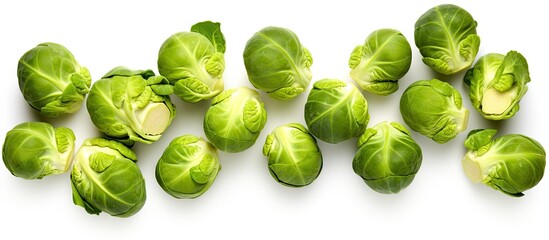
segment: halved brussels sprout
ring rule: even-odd
[[[159,184],[167,193],[176,198],[196,198],[200,196],[208,190],[215,180],[218,173],[221,169],[216,148],[204,139],[191,135],[183,135],[172,140],[163,153],[156,166],[156,179]]]
[[[323,164],[321,152],[314,137],[308,131],[305,127],[298,123],[291,123],[284,125],[278,126],[267,137],[263,147],[263,154],[268,158],[268,168],[273,178],[281,184],[292,187],[302,187],[310,184],[319,176]]]
[[[380,29],[371,33],[366,39],[363,45],[356,46],[349,59],[349,65],[351,69],[350,75],[355,82],[364,90],[379,95],[388,95],[398,90],[398,80],[404,76],[408,71],[411,65],[412,55],[410,44],[405,37],[400,31],[393,29]]]
[[[75,145],[75,136],[71,129],[63,127],[54,128],[51,124],[43,122],[26,122],[17,125],[6,134],[2,149],[2,156],[4,163],[7,168],[14,176],[26,179],[39,179],[52,174],[59,174],[67,172],[71,166]]]
[[[494,120],[502,120],[510,118],[519,110],[519,102],[527,91],[526,83],[530,82],[530,78],[527,61],[521,54],[516,51],[511,51],[504,55],[495,53],[491,53],[483,56],[478,60],[474,67],[468,70],[464,77],[465,83],[470,87],[469,96],[474,107],[481,113],[484,118]]]
[[[422,151],[420,147],[411,136],[409,131],[403,126],[396,122],[381,122],[372,128],[368,128],[358,141],[358,145],[359,149],[355,155],[352,166],[355,173],[361,177],[367,185],[375,191],[380,193],[389,194],[398,193],[410,185],[420,168],[422,161]]]
[[[267,93],[272,97],[279,100],[291,100],[306,90],[311,80],[312,76],[310,69],[312,62],[312,57],[310,53],[301,43],[295,33],[288,29],[284,28],[271,26],[263,29],[253,35],[247,42],[243,54],[244,62],[249,80],[253,86]]]
[[[426,12],[416,21],[414,34],[416,46],[419,48],[423,62],[434,70],[442,74],[449,75],[454,74],[470,67],[475,59],[479,49],[480,43],[480,38],[476,32],[477,23],[468,11],[458,6],[450,4],[443,4],[432,8]]]
[[[435,79],[430,80],[420,80],[413,83],[405,90],[400,100],[400,111],[404,121],[411,129],[421,134],[430,138],[438,143],[444,143],[452,139],[467,128],[469,111],[462,105],[462,99],[460,93],[448,83]]]
[[[351,138],[360,136],[365,130],[370,117],[368,113],[368,105],[366,100],[362,94],[355,85],[346,83],[340,80],[332,79],[323,79],[314,83],[313,88],[310,92],[306,102],[304,111],[306,124],[310,132],[319,139],[325,142],[334,144]]]
[[[174,34],[164,41],[158,53],[158,67],[160,75],[166,77],[174,87],[174,93],[183,100],[189,102],[197,102],[203,100],[212,98],[224,90],[224,85],[222,77],[225,66],[224,56],[225,48],[225,40],[220,28],[220,23],[216,23],[209,21],[205,21],[193,25],[190,32],[180,32]]]
[[[139,212],[144,205],[146,200],[146,192],[144,179],[138,165],[136,164],[137,158],[134,152],[122,144],[116,141],[99,138],[93,138],[85,140],[75,156],[73,168],[70,176],[71,181],[73,201],[75,205],[83,207],[90,214],[97,214],[104,212],[112,216],[119,217],[129,217]]]
[[[19,83],[19,87],[25,99],[31,107],[39,111],[41,115],[49,117],[56,117],[62,114],[76,112],[81,106],[91,84],[91,77],[88,69],[80,65],[70,51],[62,45],[50,42],[46,42],[38,45],[25,53],[20,59],[18,63],[17,74]]]
[[[204,131],[209,141],[218,149],[222,151],[234,153],[243,151],[251,147],[256,141],[267,120],[267,113],[258,92],[247,87],[237,88],[226,90],[213,99],[210,106],[205,115],[203,125]]]
[[[543,177],[546,163],[546,153],[542,145],[535,140],[526,136],[519,134],[509,134],[494,138],[497,132],[495,129],[478,129],[470,132],[464,144],[468,150],[462,161],[463,169],[466,175],[472,182],[477,183],[481,182],[495,189],[511,196],[519,197],[524,195],[523,192],[534,187],[540,182]]]
[[[101,79],[94,83],[87,99],[87,109],[93,123],[98,129],[109,137],[126,143],[131,145],[135,141],[149,144],[158,140],[170,124],[176,113],[174,105],[171,103],[169,95],[173,92],[173,88],[163,76],[157,76],[150,70],[133,70],[123,67],[117,67],[110,71]]]

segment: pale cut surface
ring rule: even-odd
[[[145,134],[150,135],[158,135],[162,134],[169,124],[170,116],[170,112],[167,106],[163,103],[152,103],[147,106],[143,110],[141,117],[142,129]]]
[[[502,114],[508,109],[512,102],[514,98],[514,91],[510,91],[500,92],[493,88],[489,88],[484,94],[482,101],[482,111],[487,114],[492,114],[497,115]]]

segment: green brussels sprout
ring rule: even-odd
[[[349,61],[349,67],[351,68],[350,77],[364,90],[379,95],[388,95],[398,90],[398,80],[404,76],[408,71],[411,65],[412,55],[410,44],[405,37],[400,31],[393,29],[380,29],[371,33],[366,39],[363,45],[356,46],[351,55]]]
[[[209,141],[219,150],[232,153],[244,151],[252,146],[256,141],[267,120],[267,113],[258,92],[247,87],[240,87],[227,90],[221,93],[212,100],[211,105],[207,111],[204,118],[203,127],[205,134]]]
[[[61,127],[55,128],[48,123],[42,122],[26,122],[17,125],[6,134],[2,149],[2,156],[4,163],[7,168],[14,176],[26,179],[41,179],[45,176],[64,173],[68,171],[71,165],[75,146],[75,137],[73,132],[70,128]]]
[[[346,83],[340,80],[332,79],[322,79],[314,83],[313,87],[308,96],[305,106],[304,114],[306,123],[309,130],[315,137],[325,142],[334,144],[351,138],[360,136],[365,130],[370,117],[368,113],[368,105],[366,100],[362,94],[355,85]]]
[[[266,92],[270,96],[278,100],[291,100],[306,90],[312,78],[312,74],[310,70],[312,63],[312,57],[310,53],[301,43],[295,33],[288,29],[272,26],[264,28],[255,34],[247,41],[243,55],[245,66],[250,83],[256,88]]]
[[[112,216],[119,217],[129,217],[137,213],[144,206],[146,199],[146,192],[144,179],[138,165],[136,164],[137,158],[134,152],[122,144],[116,141],[99,138],[91,138],[85,140],[75,156],[73,166],[70,177],[71,181],[73,201],[75,205],[82,207],[90,214],[97,214],[104,212]]]
[[[199,197],[208,190],[215,180],[217,175],[221,168],[218,157],[217,149],[207,141],[202,138],[191,135],[183,135],[172,140],[163,153],[156,166],[156,179],[160,186],[171,196],[181,199],[185,198],[190,199]]]
[[[414,35],[415,39],[415,43],[423,57],[422,59],[425,64],[437,72],[447,75],[454,74],[470,67],[472,64],[478,52],[480,44],[480,38],[476,32],[477,23],[469,13],[461,7],[450,4],[444,4],[431,8],[426,12],[416,21]]]
[[[359,149],[354,157],[352,165],[355,173],[360,176],[369,187],[377,192],[387,194],[396,194],[410,185],[420,168],[422,161],[422,151],[420,147],[411,136],[409,131],[403,126],[396,122],[381,122],[372,128],[368,128],[363,135],[359,138],[358,145]]]
[[[19,59],[17,72],[19,87],[24,97],[28,104],[42,115],[48,117],[57,117],[62,114],[76,112],[81,106],[91,84],[91,77],[88,69],[80,65],[76,60],[72,53],[62,45],[55,43],[47,42],[40,44],[28,51]]]
[[[467,128],[469,111],[462,105],[462,99],[460,93],[448,83],[435,79],[430,80],[420,80],[413,83],[405,90],[400,100],[400,111],[404,121],[411,129],[433,140],[438,143],[444,143],[452,139]]]
[[[169,95],[173,92],[173,88],[163,76],[157,76],[150,70],[133,70],[123,67],[117,67],[108,72],[104,77],[93,84],[87,99],[87,109],[93,123],[100,131],[104,133],[110,138],[131,143],[135,141],[149,144],[158,140],[169,125],[175,116],[175,106],[171,103]]]
[[[494,120],[502,120],[510,118],[519,110],[519,103],[521,99],[527,91],[527,84],[530,80],[528,65],[526,60],[521,54],[516,51],[511,51],[504,55],[495,53],[491,53],[481,57],[477,62],[474,67],[468,70],[464,77],[465,83],[470,87],[469,96],[473,105],[481,114],[484,118]]]
[[[165,76],[174,87],[174,92],[178,97],[187,102],[197,102],[203,100],[212,98],[224,90],[224,85],[222,77],[225,66],[224,56],[225,48],[225,40],[220,28],[220,23],[207,21],[198,23],[192,26],[190,32],[179,32],[174,34],[164,41],[159,51],[157,63],[160,75]]]
[[[494,189],[515,197],[520,197],[524,195],[523,192],[536,186],[541,180],[544,174],[546,162],[546,154],[542,145],[535,140],[526,136],[519,134],[509,134],[493,139],[497,132],[495,129],[478,129],[470,132],[464,144],[468,150],[465,155],[462,161],[463,169],[466,175],[472,182],[477,183],[481,182]]]
[[[268,135],[263,147],[263,155],[267,157],[268,161],[268,167],[271,175],[275,180],[283,185],[293,187],[302,187],[311,184],[319,175],[321,171],[323,163],[322,159],[322,155],[315,139],[304,126],[298,123],[289,123],[291,124],[281,125],[274,129],[272,133]]]

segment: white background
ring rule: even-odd
[[[220,152],[221,171],[212,187],[202,196],[193,200],[174,199],[159,187],[154,176],[154,167],[163,150],[173,138],[185,134],[203,135],[202,120],[209,103],[188,104],[172,96],[177,108],[177,116],[162,138],[152,145],[138,144],[134,146],[146,181],[147,201],[140,212],[129,218],[115,218],[106,214],[90,215],[72,202],[69,174],[49,176],[41,180],[25,180],[12,176],[4,166],[0,167],[0,213],[2,236],[16,236],[23,239],[50,237],[78,239],[165,237],[177,239],[216,238],[293,239],[402,238],[449,238],[453,239],[489,237],[495,239],[521,237],[529,239],[546,237],[549,208],[549,180],[544,179],[521,198],[512,198],[481,184],[472,184],[465,176],[461,167],[461,159],[465,152],[463,143],[468,131],[477,128],[496,127],[503,133],[520,133],[536,139],[545,147],[549,147],[547,108],[548,100],[546,24],[549,20],[542,2],[490,1],[452,1],[469,11],[477,21],[481,44],[479,56],[492,52],[505,53],[509,50],[518,50],[528,59],[532,81],[516,116],[503,122],[493,122],[482,119],[472,107],[462,80],[463,72],[449,78],[436,74],[423,64],[413,39],[414,23],[420,15],[441,1],[248,1],[154,1],[1,1],[0,6],[0,70],[2,74],[0,125],[1,139],[13,126],[26,121],[47,121],[56,126],[65,126],[74,129],[79,147],[85,138],[101,136],[95,129],[84,106],[77,113],[56,119],[43,119],[27,105],[19,91],[16,73],[17,62],[21,55],[39,43],[49,41],[61,43],[73,52],[79,62],[90,70],[94,81],[112,68],[121,65],[136,69],[151,69],[157,72],[156,61],[158,50],[165,39],[176,32],[189,30],[192,24],[206,20],[219,21],[227,42],[225,81],[226,88],[251,85],[247,80],[242,54],[246,41],[257,31],[269,25],[286,27],[294,31],[313,56],[313,81],[325,78],[336,78],[351,82],[347,61],[352,49],[378,28],[396,28],[405,34],[412,46],[413,61],[410,71],[400,82],[400,89],[386,98],[364,93],[370,107],[370,126],[382,121],[402,121],[398,108],[399,96],[412,81],[437,77],[449,82],[463,94],[464,104],[471,112],[468,130],[446,144],[439,144],[414,132],[413,136],[423,149],[423,164],[412,184],[398,195],[384,195],[373,191],[353,172],[351,164],[356,148],[356,138],[336,145],[319,142],[324,158],[324,168],[315,182],[305,188],[289,188],[276,183],[269,174],[261,149],[266,135],[278,125],[291,122],[304,123],[303,109],[307,93],[290,102],[279,102],[261,93],[268,112],[268,121],[256,144],[244,152],[233,154]]]

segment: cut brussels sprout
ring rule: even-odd
[[[157,76],[150,70],[133,70],[123,67],[117,67],[112,70],[101,79],[95,82],[92,87],[87,100],[87,109],[93,123],[98,129],[109,137],[126,143],[131,145],[135,141],[149,144],[158,140],[170,124],[176,113],[174,105],[171,103],[169,95],[173,92],[173,88],[163,76]]]
[[[463,169],[466,175],[472,182],[477,183],[481,182],[495,189],[511,196],[519,197],[524,195],[523,192],[534,187],[540,182],[543,177],[546,163],[546,154],[542,145],[535,140],[526,136],[519,134],[509,134],[494,138],[497,132],[495,129],[478,129],[470,132],[464,144],[468,150],[462,161]]]
[[[519,102],[527,91],[526,83],[530,82],[530,78],[527,61],[521,54],[516,51],[511,51],[504,55],[495,53],[491,53],[483,56],[478,60],[474,67],[467,71],[464,78],[465,83],[470,87],[469,92],[469,96],[474,107],[481,113],[484,118],[494,120],[502,120],[510,118],[519,110]]]

